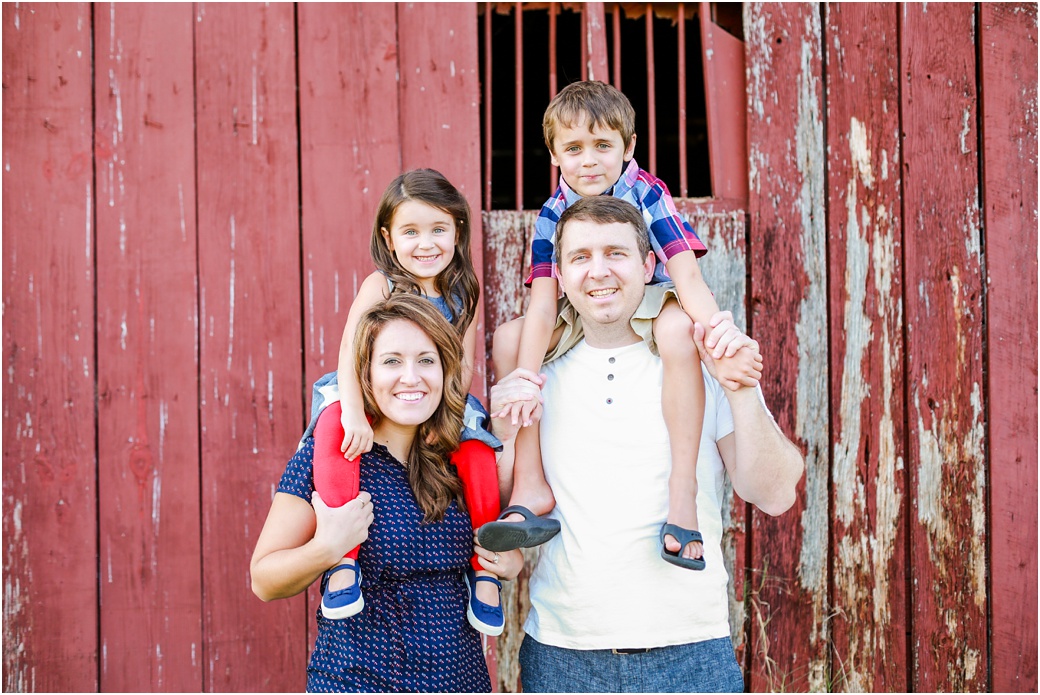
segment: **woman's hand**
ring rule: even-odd
[[[368,530],[374,518],[373,507],[370,494],[362,491],[356,498],[337,508],[328,507],[315,490],[312,494],[312,502],[316,519],[316,529],[314,535],[314,543],[319,547],[327,550],[331,559],[330,566],[337,563],[348,552],[368,539]]]
[[[496,575],[501,579],[510,580],[515,579],[523,568],[524,564],[524,559],[520,550],[514,550],[499,552],[492,552],[481,547],[474,541],[474,550],[478,557],[479,564],[486,570]]]

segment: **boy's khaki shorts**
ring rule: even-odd
[[[653,354],[659,357],[659,352],[653,334],[653,321],[661,312],[666,301],[671,297],[678,299],[674,283],[665,283],[645,286],[645,292],[641,302],[630,322],[633,329],[647,344]],[[554,331],[562,327],[563,332],[555,348],[550,349],[542,363],[546,364],[560,357],[580,342],[584,335],[580,317],[565,295],[558,300],[558,317]]]

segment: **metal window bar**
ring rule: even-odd
[[[558,94],[561,50],[567,47],[557,43],[569,37],[560,35],[560,14],[565,11],[579,13],[580,73],[583,79],[600,79],[622,89],[622,53],[623,31],[627,31],[628,41],[634,41],[631,28],[625,29],[622,9],[639,13],[640,7],[611,2],[609,9],[602,3],[483,3],[484,68],[483,73],[484,176],[483,208],[489,210],[496,206],[492,196],[494,156],[493,121],[502,123],[503,113],[496,118],[492,94],[496,75],[492,65],[494,38],[493,14],[512,15],[514,48],[514,134],[512,146],[515,182],[512,208],[524,210],[525,182],[525,126],[533,132],[532,124],[524,122],[525,36],[524,11],[533,19],[539,19],[534,13],[544,12],[543,18],[535,22],[534,37],[548,30],[547,65],[548,100]],[[711,3],[698,3],[692,13],[687,13],[685,4],[646,3],[641,9],[645,16],[646,102],[638,115],[647,141],[640,149],[650,172],[658,173],[657,56],[654,31],[667,38],[655,24],[655,9],[672,18],[676,31],[666,53],[677,47],[676,65],[667,80],[675,79],[678,104],[675,122],[667,117],[668,128],[675,124],[678,133],[667,132],[667,136],[678,150],[678,198],[690,196],[688,89],[686,18],[705,14]],[[550,193],[558,184],[558,169],[550,165]],[[497,207],[503,207],[500,195]],[[703,162],[705,170],[711,163]],[[629,77],[633,67],[628,66]]]

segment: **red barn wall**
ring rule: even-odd
[[[282,691],[303,689],[316,594],[262,605],[249,591],[248,561],[280,473],[306,422],[311,381],[334,368],[342,324],[357,287],[368,271],[372,215],[384,186],[404,168],[440,168],[479,209],[481,176],[476,4],[8,4],[3,5],[3,463],[4,689],[10,691]],[[735,642],[751,690],[1037,690],[1037,12],[1035,4],[874,4],[747,4],[744,9],[748,133],[746,206],[679,201],[706,232],[708,279],[762,345],[768,367],[763,389],[779,424],[805,452],[807,468],[794,511],[772,519],[734,499],[727,521]],[[486,332],[523,309],[524,237],[532,213],[486,211],[474,234],[474,260],[485,273]],[[498,642],[499,686],[516,688],[516,628]],[[506,597],[515,626],[527,605],[521,580]]]

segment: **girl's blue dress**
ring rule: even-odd
[[[361,458],[360,489],[371,493],[375,511],[368,540],[360,546],[358,560],[363,578],[365,608],[349,619],[327,620],[317,608],[318,635],[308,669],[307,692],[490,692],[490,681],[479,634],[467,623],[466,612],[468,593],[461,577],[472,554],[472,529],[469,516],[453,501],[440,522],[426,523],[412,493],[405,468],[379,443]],[[289,462],[277,489],[310,502],[313,485],[313,440],[308,438]]]

